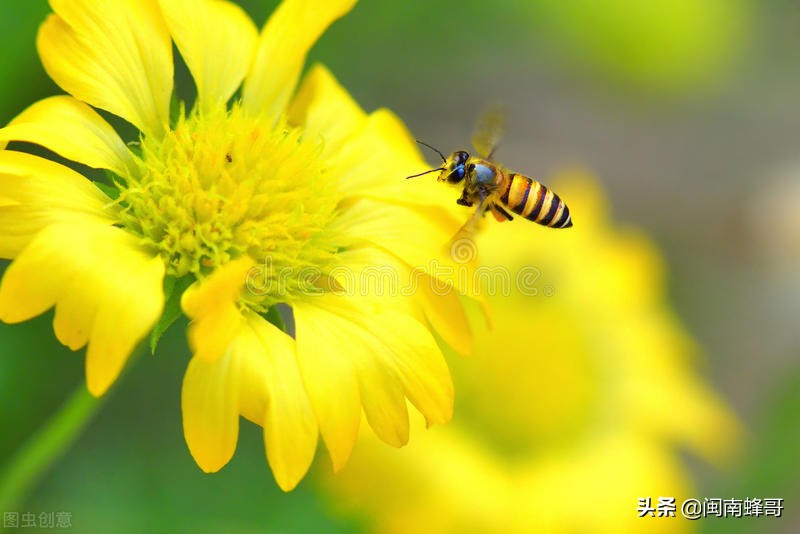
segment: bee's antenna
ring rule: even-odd
[[[437,168],[426,171],[421,173],[406,177],[406,179],[408,179],[421,176],[429,173],[446,170],[445,169],[444,167],[440,168]]]
[[[422,141],[418,140],[416,140],[416,142],[425,146],[435,151],[440,157],[443,163],[446,163],[446,159],[444,155],[439,150],[432,146]]]

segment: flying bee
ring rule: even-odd
[[[458,150],[446,157],[437,149],[421,141],[417,142],[435,151],[442,159],[442,166],[408,177],[412,178],[439,171],[437,181],[457,186],[462,188],[461,196],[456,201],[459,205],[471,207],[477,204],[475,211],[453,239],[463,235],[471,236],[481,216],[489,210],[500,223],[514,218],[506,209],[538,224],[552,228],[568,228],[573,225],[569,209],[563,200],[549,188],[535,180],[505,168],[491,159],[502,134],[503,116],[499,110],[489,110],[478,123],[472,140],[477,156],[472,156],[464,150]]]

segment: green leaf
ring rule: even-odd
[[[164,311],[159,321],[154,328],[150,337],[150,345],[151,351],[154,355],[159,341],[163,335],[174,322],[180,317],[182,312],[180,305],[181,298],[184,292],[195,280],[192,276],[187,275],[178,279],[172,276],[166,276],[164,280],[164,286],[165,302]]]

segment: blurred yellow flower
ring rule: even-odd
[[[475,356],[452,363],[458,394],[454,421],[416,437],[410,446],[398,452],[374,447],[369,435],[340,475],[323,479],[325,489],[334,494],[343,511],[360,515],[380,532],[681,532],[692,525],[681,518],[659,519],[637,517],[638,498],[650,496],[656,503],[659,496],[693,497],[690,477],[679,456],[684,448],[713,461],[727,457],[738,439],[738,423],[692,368],[696,350],[665,302],[661,259],[649,240],[639,233],[614,227],[609,221],[604,200],[594,181],[577,173],[556,184],[580,218],[574,231],[556,233],[524,224],[489,224],[479,238],[483,257],[498,263],[488,299],[493,315],[494,329],[476,333]]]
[[[92,394],[101,396],[118,376],[133,348],[157,325],[157,334],[183,311],[190,318],[189,339],[193,355],[184,379],[182,398],[185,439],[196,462],[208,473],[222,468],[235,452],[240,414],[263,427],[267,459],[281,488],[289,491],[305,475],[321,434],[337,470],[346,462],[358,433],[362,410],[372,428],[385,441],[398,447],[408,441],[407,397],[431,424],[448,421],[454,396],[449,372],[431,329],[463,351],[470,347],[466,319],[456,293],[378,294],[351,275],[377,264],[408,276],[411,265],[426,265],[462,221],[444,209],[445,192],[401,179],[425,165],[402,123],[386,109],[366,115],[323,66],[314,66],[296,91],[307,52],[328,25],[351,9],[355,0],[283,0],[260,33],[240,7],[223,0],[51,0],[53,12],[38,31],[38,50],[47,73],[67,94],[36,102],[0,131],[0,141],[36,143],[71,161],[108,172],[109,184],[93,182],[64,165],[16,150],[0,150],[0,257],[14,259],[0,285],[0,320],[22,322],[55,307],[54,331],[60,341],[74,350],[87,346],[86,382]],[[173,102],[173,40],[194,79],[198,97],[192,106]],[[94,107],[123,118],[140,131],[137,141],[127,144]],[[276,327],[276,303],[292,306],[295,338]]]

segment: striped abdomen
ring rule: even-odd
[[[527,219],[552,228],[568,228],[572,226],[572,222],[569,209],[559,196],[542,184],[523,175],[509,172],[506,180],[507,188],[499,198],[509,209]]]

